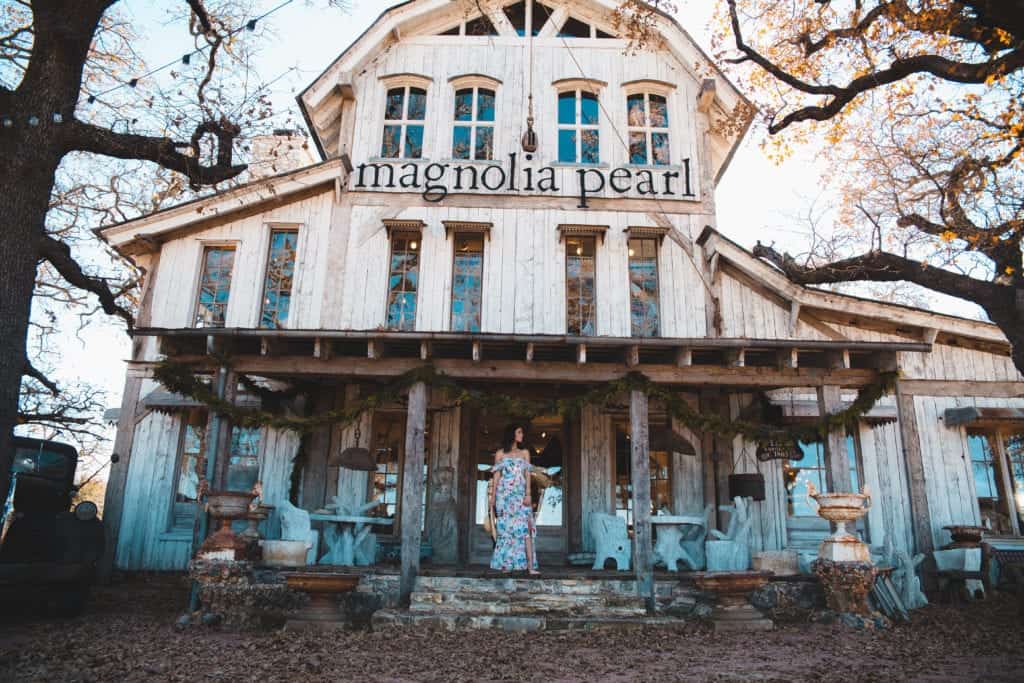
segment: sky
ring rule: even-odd
[[[803,242],[797,222],[793,219],[814,195],[808,188],[821,188],[822,164],[815,160],[814,149],[801,148],[783,165],[776,165],[762,155],[757,140],[747,137],[716,190],[718,229],[745,247],[752,247],[758,239],[799,251]],[[387,7],[396,3],[352,0],[349,13],[327,8],[325,0],[296,0],[276,12],[267,20],[275,35],[266,40],[255,66],[263,81],[278,79],[271,96],[281,116],[289,110],[299,119],[294,96],[328,66]],[[63,339],[63,378],[76,377],[105,388],[109,394],[108,406],[119,406],[124,380],[124,361],[130,356],[130,343],[121,326],[112,321],[95,323],[76,336]],[[190,50],[191,42],[183,23],[167,24],[166,5],[148,0],[125,0],[119,5],[143,34],[138,46],[149,65],[159,65],[175,59]],[[707,26],[713,9],[713,0],[677,0],[679,21],[709,54]],[[938,302],[935,309],[969,315],[967,308],[947,302]],[[279,6],[284,0],[258,0],[261,12]]]

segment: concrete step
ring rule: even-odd
[[[433,628],[452,631],[466,629],[494,629],[517,632],[540,631],[614,629],[653,627],[682,627],[688,622],[677,618],[654,616],[591,616],[553,615],[511,615],[457,612],[442,610],[427,612],[398,609],[382,609],[373,614],[371,622],[373,630],[383,630],[406,627]]]
[[[644,601],[636,595],[608,594],[557,594],[514,592],[505,593],[472,591],[465,590],[454,592],[432,591],[415,591],[410,597],[410,611],[425,612],[440,610],[470,613],[495,614],[542,614],[639,616],[645,614]]]
[[[414,590],[425,592],[475,592],[546,594],[565,595],[596,595],[601,594],[636,595],[637,591],[636,581],[632,579],[569,579],[485,578],[442,576],[421,576],[416,579]],[[668,598],[677,592],[679,584],[675,581],[659,581],[654,584],[657,597]]]

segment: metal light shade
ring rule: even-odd
[[[376,468],[376,463],[374,458],[368,449],[360,447],[349,447],[342,450],[337,459],[338,466],[351,470],[364,471],[374,471]]]

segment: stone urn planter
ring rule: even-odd
[[[711,615],[716,631],[757,631],[772,630],[774,626],[772,621],[766,617],[751,604],[750,599],[752,593],[766,584],[773,575],[766,571],[735,571],[733,572],[706,572],[692,575],[697,587],[704,591],[714,593],[717,597],[717,603]]]
[[[337,596],[354,590],[362,577],[358,574],[347,574],[320,572],[292,572],[283,574],[288,588],[305,593],[309,598],[309,606],[296,617],[288,621],[285,628],[340,628],[345,626],[344,618],[338,608]]]
[[[207,497],[207,509],[213,519],[220,522],[220,528],[206,539],[200,547],[197,556],[206,559],[237,560],[244,559],[248,543],[233,532],[231,526],[235,519],[244,519],[249,513],[249,505],[254,497],[252,492],[224,491],[210,491]]]
[[[853,562],[836,562],[825,559],[819,559],[812,563],[812,568],[821,583],[829,609],[841,614],[853,614],[863,616],[872,615],[872,610],[868,602],[868,597],[874,585],[877,571],[871,563]]]
[[[942,528],[949,531],[952,541],[944,546],[943,549],[972,548],[980,547],[983,535],[990,530],[982,526],[963,525],[947,525]]]
[[[836,524],[836,531],[822,542],[819,552],[819,557],[833,562],[847,562],[870,563],[870,554],[868,546],[860,541],[858,537],[847,530],[846,525],[863,517],[871,507],[871,498],[866,485],[863,493],[817,493],[812,483],[808,483],[808,497],[814,499],[818,506],[818,516]]]

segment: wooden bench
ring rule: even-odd
[[[966,581],[971,580],[985,581],[985,573],[981,570],[940,570],[935,572],[936,576],[940,579],[939,583],[943,588],[944,601],[951,604],[961,604],[965,595],[969,595]]]
[[[1000,585],[1006,583],[1012,591],[1016,594],[1018,602],[1018,615],[1024,619],[1024,549],[1015,549],[997,548],[989,546],[986,553],[988,563],[994,561],[998,563],[1000,575]]]

